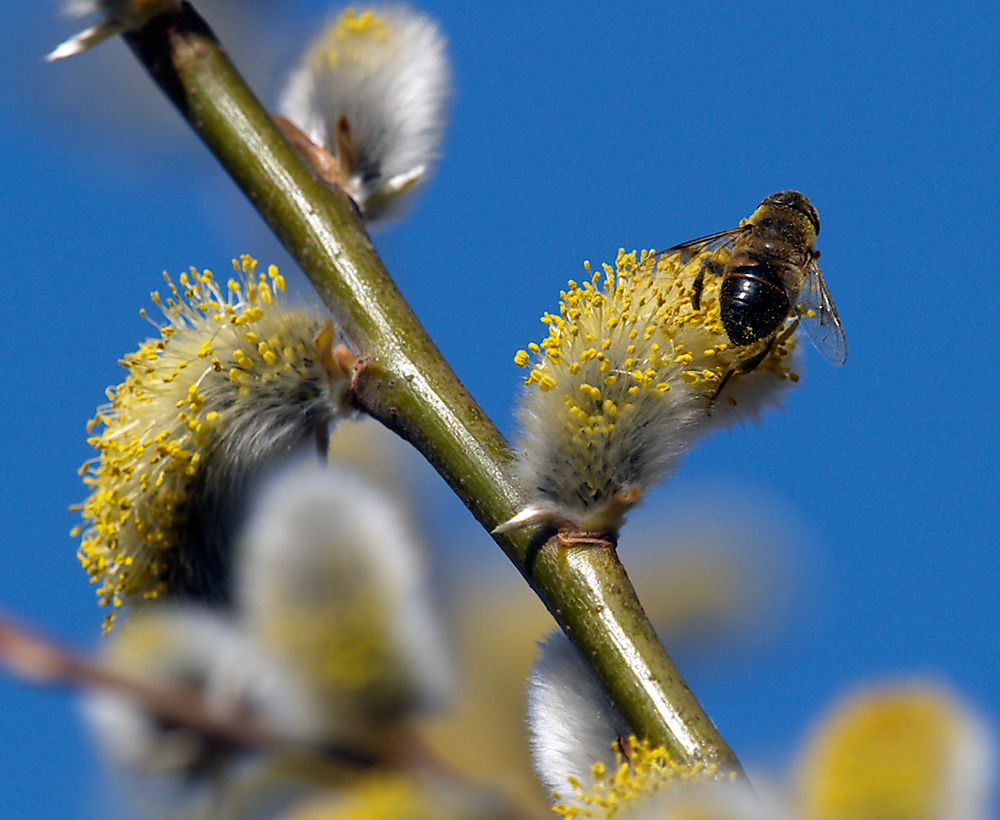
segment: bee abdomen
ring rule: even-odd
[[[774,333],[788,315],[790,307],[780,275],[767,265],[751,265],[729,270],[721,285],[720,299],[721,319],[728,337],[733,344],[745,346]]]

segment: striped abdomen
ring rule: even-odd
[[[720,298],[721,319],[729,340],[736,345],[747,345],[771,335],[779,328],[791,309],[777,262],[764,262],[757,264],[753,263],[727,267],[721,287]]]

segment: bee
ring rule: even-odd
[[[784,191],[767,196],[749,218],[742,221],[740,226],[680,244],[654,255],[656,260],[678,254],[682,265],[699,256],[705,256],[694,282],[693,307],[698,311],[706,276],[721,276],[720,297],[721,322],[732,345],[745,346],[761,340],[768,340],[763,352],[741,365],[739,373],[748,373],[758,366],[772,347],[785,320],[793,312],[817,349],[834,364],[841,365],[847,358],[847,343],[838,313],[817,262],[821,253],[813,247],[820,228],[817,211],[806,196],[796,191]]]

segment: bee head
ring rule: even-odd
[[[820,226],[818,213],[807,197],[798,191],[784,191],[767,196],[757,209],[774,207],[792,210],[808,220],[817,236],[819,232]]]

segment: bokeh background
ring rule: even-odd
[[[792,187],[807,193],[820,212],[822,265],[848,335],[850,358],[837,370],[812,351],[784,410],[703,443],[624,530],[620,550],[651,610],[661,606],[668,647],[718,726],[749,768],[778,778],[790,767],[807,727],[838,697],[859,684],[919,676],[949,685],[996,728],[1000,723],[1000,556],[998,552],[998,259],[995,236],[1000,219],[1000,8],[986,3],[562,2],[510,5],[428,0],[419,6],[441,21],[454,63],[455,93],[442,163],[405,218],[373,236],[388,268],[470,390],[505,432],[511,432],[521,376],[513,352],[543,335],[538,316],[556,307],[565,280],[629,247],[662,247],[738,224],[766,194]],[[85,495],[76,468],[89,455],[83,424],[123,372],[116,361],[152,330],[138,314],[165,269],[175,274],[193,264],[223,272],[239,252],[279,265],[305,300],[309,285],[254,212],[119,41],[55,66],[42,56],[79,27],[58,17],[54,3],[9,3],[0,37],[0,240],[5,268],[2,313],[3,458],[0,608],[81,649],[98,643],[102,614],[76,557],[69,506]],[[107,817],[116,814],[71,696],[0,677],[0,816],[11,818]],[[544,617],[497,548],[434,477],[414,479],[412,461],[394,449],[438,564],[444,608],[493,607],[489,618],[451,618],[482,630],[466,644],[480,650],[503,642],[526,663]],[[332,8],[312,0],[207,0],[199,5],[252,85],[271,105],[297,52]],[[482,699],[492,678],[469,676]]]

